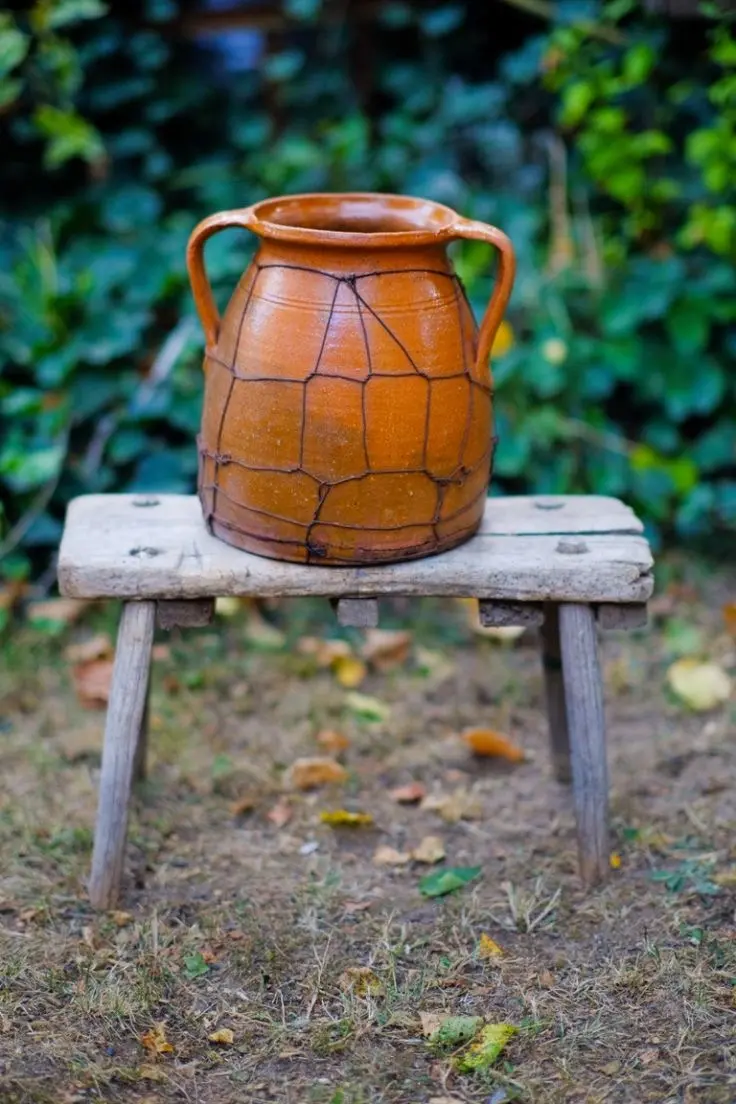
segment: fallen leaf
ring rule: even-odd
[[[108,658],[94,660],[76,665],[71,672],[76,694],[81,704],[86,708],[95,708],[106,705],[109,699],[113,670],[113,659]]]
[[[369,826],[374,823],[372,814],[361,812],[353,812],[342,809],[330,811],[322,811],[320,814],[320,821],[332,827],[356,827]]]
[[[505,1023],[486,1024],[481,1030],[480,1034],[476,1041],[472,1042],[465,1052],[455,1058],[453,1064],[459,1072],[466,1073],[489,1068],[497,1060],[509,1041],[519,1031],[516,1026]]]
[[[479,728],[468,728],[462,732],[461,737],[476,756],[501,758],[514,763],[524,761],[525,757],[524,751],[508,737],[491,729]]]
[[[145,1080],[157,1082],[165,1082],[169,1078],[162,1068],[152,1065],[145,1064],[140,1066],[137,1072],[137,1076],[139,1080]]]
[[[230,812],[233,817],[241,817],[248,813],[252,812],[257,803],[257,797],[252,794],[244,794],[230,804]]]
[[[446,853],[444,843],[440,837],[433,835],[428,835],[422,839],[416,848],[412,850],[411,857],[414,861],[425,864],[433,864],[439,862],[444,858]]]
[[[221,1028],[208,1035],[208,1040],[213,1043],[223,1045],[233,1045],[234,1041],[234,1034],[232,1030],[228,1028]]]
[[[412,635],[409,631],[397,630],[389,630],[374,628],[366,631],[363,645],[361,649],[361,655],[368,663],[380,671],[385,671],[405,663],[410,653],[412,642]]]
[[[111,637],[106,633],[98,633],[82,642],[69,645],[64,651],[64,658],[72,664],[82,664],[103,658],[108,658],[113,655],[114,649]]]
[[[352,649],[347,641],[335,639],[326,639],[310,636],[300,638],[296,648],[301,654],[313,657],[318,665],[322,667],[328,667],[334,664],[338,659],[350,657],[352,653]]]
[[[452,1050],[472,1040],[481,1028],[484,1019],[480,1016],[447,1015],[441,1017],[439,1026],[429,1035],[428,1045],[438,1050]]]
[[[76,621],[91,604],[91,601],[86,599],[55,598],[31,603],[27,608],[27,618],[32,623],[49,623],[61,626],[69,625]]]
[[[455,673],[456,666],[444,653],[434,650],[421,647],[416,647],[415,652],[416,663],[420,674],[430,678],[436,683],[440,683]]]
[[[468,790],[460,789],[451,794],[431,794],[423,799],[420,806],[422,810],[437,812],[447,823],[456,823],[462,820],[473,820],[482,818],[483,812],[480,800]]]
[[[388,845],[381,845],[376,850],[373,856],[373,860],[374,865],[383,866],[402,866],[409,863],[412,856],[407,852],[400,851]]]
[[[324,757],[316,757],[312,758],[305,757],[296,760],[289,770],[287,776],[291,785],[300,790],[310,790],[329,784],[344,783],[348,777],[346,769],[332,758]]]
[[[349,711],[359,718],[371,722],[381,722],[387,720],[391,714],[391,708],[385,703],[374,697],[360,693],[355,690],[345,695],[345,704]]]
[[[655,1048],[651,1048],[642,1052],[639,1057],[639,1060],[642,1065],[650,1065],[659,1058],[659,1050]]]
[[[422,1034],[426,1037],[431,1037],[439,1028],[443,1020],[447,1018],[445,1014],[433,1012],[426,1012],[420,1011],[418,1014],[420,1019],[422,1030]]]
[[[280,799],[266,814],[267,819],[278,828],[284,827],[293,817],[293,808],[286,800]]]
[[[348,749],[350,745],[350,739],[338,730],[326,729],[320,731],[315,738],[316,742],[327,752],[333,755],[337,754]]]
[[[479,865],[475,867],[458,867],[446,868],[434,872],[422,878],[419,883],[419,891],[423,896],[432,898],[446,895],[460,889],[480,875],[482,869]]]
[[[264,618],[257,606],[251,602],[245,628],[245,636],[249,643],[259,649],[270,651],[282,649],[286,643],[286,636],[281,630]]]
[[[555,978],[552,972],[548,969],[544,968],[540,972],[538,976],[538,980],[541,987],[546,988],[550,988],[554,986],[555,982]]]
[[[383,990],[383,983],[370,967],[349,967],[341,975],[338,983],[341,990],[345,992],[351,992],[362,998],[379,995]]]
[[[242,607],[241,599],[234,597],[222,596],[215,599],[215,614],[221,616],[228,618],[232,617],[239,613]]]
[[[609,864],[612,869],[619,869],[622,864],[622,860],[620,854],[616,852],[612,852],[609,859]]]
[[[736,601],[725,604],[722,608],[722,612],[726,629],[732,635],[736,636]]]
[[[167,1039],[165,1025],[163,1022],[158,1022],[150,1029],[140,1037],[140,1042],[145,1049],[154,1054],[174,1053],[174,1047]]]
[[[667,672],[667,680],[674,693],[690,708],[695,711],[708,711],[725,702],[730,697],[732,684],[725,670],[716,663],[700,661],[689,656],[678,660],[671,665]]]
[[[367,668],[364,662],[355,656],[350,655],[338,657],[332,664],[332,669],[339,684],[348,689],[353,689],[363,682],[367,674]]]
[[[424,799],[426,795],[426,787],[420,782],[412,782],[405,785],[392,789],[388,795],[399,804],[414,804]]]
[[[477,950],[478,958],[486,960],[497,959],[503,956],[505,952],[501,946],[486,933],[481,933],[478,944]]]
[[[718,873],[712,876],[712,880],[719,886],[724,887],[731,887],[736,886],[736,868],[735,868]]]
[[[134,917],[132,913],[121,910],[114,910],[110,915],[111,918],[116,927],[121,928],[128,926],[133,923]]]

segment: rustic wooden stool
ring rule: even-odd
[[[219,541],[206,532],[197,498],[177,495],[97,495],[78,498],[70,504],[59,557],[59,588],[66,597],[123,600],[105,732],[99,801],[89,892],[93,906],[107,909],[115,903],[121,882],[131,785],[145,773],[147,699],[155,619],[164,628],[205,625],[211,620],[217,596],[268,597],[326,596],[336,602],[340,623],[365,627],[377,624],[379,596],[454,596],[479,598],[481,624],[488,626],[540,626],[553,765],[557,779],[573,782],[581,876],[589,886],[604,880],[609,866],[608,791],[602,685],[595,628],[634,628],[646,623],[646,603],[653,590],[651,551],[632,510],[616,499],[592,496],[489,498],[481,531],[464,545],[435,557],[393,565],[334,568],[284,563],[254,556]]]

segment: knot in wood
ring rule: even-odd
[[[583,540],[577,539],[563,538],[558,541],[556,548],[557,552],[565,554],[579,554],[586,553],[588,549],[587,543]]]

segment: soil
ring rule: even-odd
[[[699,654],[735,674],[736,642],[724,627],[721,606],[736,593],[736,575],[666,560],[648,630],[607,634],[602,643],[610,749],[614,856],[608,885],[586,892],[578,880],[571,792],[551,778],[537,643],[530,633],[513,642],[481,638],[469,629],[465,607],[456,602],[395,603],[382,611],[382,624],[411,629],[409,655],[389,657],[350,689],[351,668],[322,666],[303,638],[343,638],[359,654],[361,633],[338,631],[327,603],[291,602],[266,610],[267,623],[247,604],[205,629],[157,636],[151,707],[150,768],[132,809],[125,883],[117,911],[95,914],[85,900],[104,713],[80,704],[64,649],[99,632],[114,632],[115,609],[98,609],[57,635],[21,626],[3,638],[0,678],[0,959],[0,1101],[4,1104],[71,1104],[76,1101],[325,1104],[501,1104],[505,1101],[730,1104],[736,1099],[736,842],[736,700],[704,713],[691,712],[667,689],[667,668],[680,654]],[[473,1016],[518,1028],[497,1061],[474,1074],[458,1073],[451,1053],[429,1045],[421,1026],[427,1013]],[[480,876],[444,898],[422,897],[419,880],[435,868],[412,861],[393,867],[373,862],[379,846],[410,853],[427,835],[440,837],[449,867],[481,866]],[[316,737],[326,729],[344,734],[346,781],[309,792],[294,790],[289,769],[298,758],[327,755]],[[473,725],[507,734],[527,755],[521,763],[475,758],[458,734]],[[439,799],[428,806],[397,803],[391,789],[416,781]],[[374,824],[335,829],[319,818],[335,809],[371,814]],[[496,941],[503,954],[483,958],[482,935]]]

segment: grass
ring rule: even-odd
[[[694,585],[678,570],[663,594],[652,631],[605,641],[614,836],[619,863],[606,887],[586,894],[578,884],[570,794],[549,777],[538,658],[532,641],[506,647],[471,638],[455,603],[432,603],[387,611],[397,625],[410,618],[420,659],[369,676],[360,690],[391,706],[389,719],[370,724],[346,708],[346,692],[329,672],[295,649],[300,635],[334,633],[328,608],[294,602],[274,614],[287,635],[282,648],[249,639],[246,614],[217,620],[214,628],[161,639],[153,682],[150,775],[133,804],[124,895],[117,911],[95,915],[83,894],[92,838],[103,714],[79,706],[62,649],[70,640],[113,627],[114,610],[92,611],[86,623],[54,638],[21,627],[4,640],[0,687],[0,858],[0,1101],[4,1104],[73,1104],[84,1101],[328,1104],[644,1102],[731,1104],[736,1099],[734,850],[736,748],[733,703],[709,714],[688,714],[665,690],[665,670],[691,628],[712,659],[734,669],[736,647],[721,629],[720,607],[735,583],[720,573]],[[480,1016],[520,1027],[496,1065],[482,1073],[463,1076],[425,1043],[419,1013]],[[329,726],[349,736],[347,785],[309,794],[287,794],[294,816],[280,829],[267,818],[286,786],[286,768],[299,756],[321,754],[314,734]],[[452,896],[427,901],[416,888],[427,866],[378,867],[371,860],[379,843],[409,851],[427,833],[442,836],[450,866],[482,865],[483,877]],[[433,792],[471,791],[481,817],[447,824],[437,812],[394,803],[388,791],[416,779]],[[529,753],[523,765],[473,761],[455,734],[468,724],[508,731]],[[348,831],[320,824],[319,811],[341,807],[373,813],[375,826]],[[482,932],[502,945],[504,956],[484,961],[477,951]],[[349,982],[354,967],[368,967],[377,983],[364,989]],[[221,1027],[233,1031],[232,1046],[208,1040]],[[231,811],[251,794],[250,811]],[[155,1037],[175,1048],[156,1053]]]

